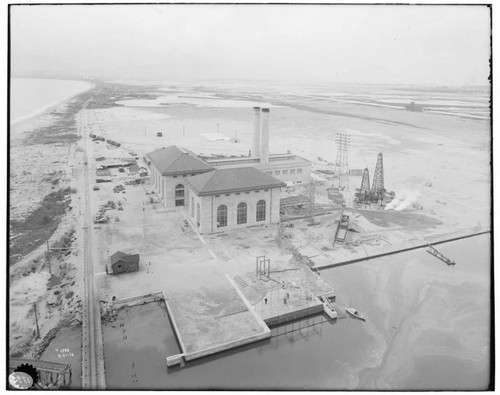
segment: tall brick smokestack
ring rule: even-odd
[[[254,134],[253,139],[252,156],[255,157],[259,157],[260,155],[260,140],[261,112],[261,108],[259,107],[254,107]]]
[[[269,108],[263,108],[262,111],[261,137],[260,163],[265,164],[269,163]]]

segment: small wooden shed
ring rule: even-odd
[[[135,272],[139,270],[139,254],[129,254],[118,251],[118,252],[114,253],[110,258],[111,274],[117,274]]]

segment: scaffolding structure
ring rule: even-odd
[[[348,148],[350,144],[350,140],[351,136],[345,133],[335,133],[335,140],[337,144],[337,156],[335,164],[337,168],[337,177],[338,187],[341,191],[345,188],[349,189],[349,177],[348,154]]]
[[[266,259],[265,254],[264,256],[260,256],[256,257],[256,275],[257,279],[261,280],[268,281],[270,277],[270,259]]]

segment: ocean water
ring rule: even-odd
[[[66,80],[43,79],[27,78],[11,78],[10,83],[10,123],[14,124],[41,113],[50,107],[67,99],[85,91],[93,87],[93,84],[84,81]]]

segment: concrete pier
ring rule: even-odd
[[[320,314],[324,311],[322,302],[317,303],[299,308],[283,314],[270,317],[266,318],[265,321],[268,326],[274,326],[286,323],[314,315]]]
[[[130,307],[163,299],[176,340],[180,349],[179,353],[165,356],[167,368],[178,365],[183,365],[184,361],[190,361],[270,338],[271,334],[270,326],[280,325],[307,317],[322,315],[324,307],[316,295],[334,296],[333,288],[308,269],[304,268],[290,275],[302,277],[302,280],[283,282],[282,286],[275,280],[266,283],[270,288],[265,293],[265,297],[255,304],[244,293],[249,291],[248,287],[242,289],[231,276],[226,275],[226,279],[212,288],[200,288],[197,292],[179,293],[172,293],[167,290],[114,301],[116,308],[125,305]]]
[[[414,246],[392,250],[386,251],[382,253],[372,255],[343,261],[339,262],[327,263],[315,266],[315,269],[322,270],[351,264],[355,263],[383,257],[402,253],[418,249],[425,248],[429,247],[429,242],[425,242]],[[455,237],[431,242],[430,244],[435,245],[447,243],[467,238],[473,237],[490,233],[489,229],[488,231],[484,231]]]
[[[183,354],[167,356],[167,367],[180,363],[182,359],[189,361],[232,349],[244,345],[262,340],[270,337],[270,330],[251,305],[241,295],[231,282],[227,280],[218,285],[217,289],[202,289],[199,293],[186,295],[171,294],[165,291],[164,295],[168,313]],[[199,309],[200,305],[211,307]]]

